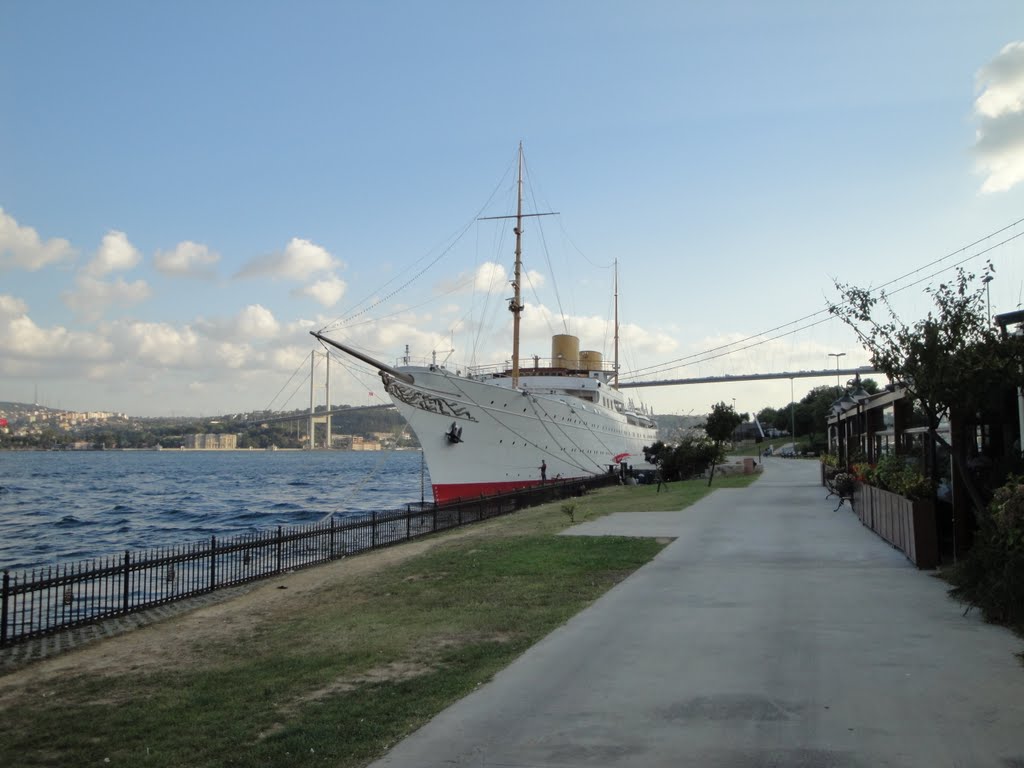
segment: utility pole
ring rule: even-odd
[[[839,358],[846,355],[846,353],[828,353],[828,355],[836,357],[837,382],[837,387],[840,387],[839,364]]]
[[[795,381],[791,377],[791,437],[793,441],[793,450],[795,455],[796,449],[795,420],[795,414],[793,382]]]
[[[989,285],[993,279],[992,274],[987,274],[982,278],[982,282],[985,284],[986,292],[987,312],[988,324],[991,325],[991,316],[990,293],[990,289]]]

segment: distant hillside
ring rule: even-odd
[[[54,409],[41,405],[36,405],[24,403],[4,401],[0,401],[0,411],[16,414],[35,413],[42,411],[49,412],[61,412],[60,409]]]
[[[337,434],[353,434],[360,435],[375,432],[393,432],[406,426],[406,421],[393,406],[374,408],[361,408],[343,411],[332,415],[332,431]]]

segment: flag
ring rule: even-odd
[[[5,418],[0,418],[0,428],[3,428],[8,426],[8,420]]]

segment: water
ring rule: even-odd
[[[89,452],[4,452],[0,452],[0,569],[20,570],[156,547],[175,545],[275,527],[316,523],[328,515],[401,507],[420,500],[421,468],[420,452],[185,451]],[[426,501],[432,501],[429,477],[424,477]]]

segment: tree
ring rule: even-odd
[[[713,462],[718,450],[708,437],[693,435],[684,435],[674,447],[659,440],[650,446],[645,446],[643,450],[646,461],[658,466],[665,481],[685,480],[700,474]]]
[[[712,406],[712,411],[709,415],[704,426],[705,431],[715,446],[715,453],[712,461],[708,484],[710,486],[712,482],[716,465],[725,458],[725,443],[729,441],[735,429],[746,420],[746,416],[738,415],[733,406],[727,405],[722,401]]]
[[[986,505],[962,454],[951,446],[938,432],[940,421],[951,414],[973,414],[1003,386],[1020,380],[1022,349],[1020,336],[1003,337],[988,323],[983,280],[973,287],[975,276],[958,267],[955,280],[927,289],[935,307],[925,318],[909,325],[903,322],[893,309],[886,294],[835,282],[844,303],[829,305],[829,310],[857,333],[875,368],[903,387],[922,412],[931,438],[950,449],[976,512],[982,512]],[[983,271],[986,277],[994,270],[989,263]]]

